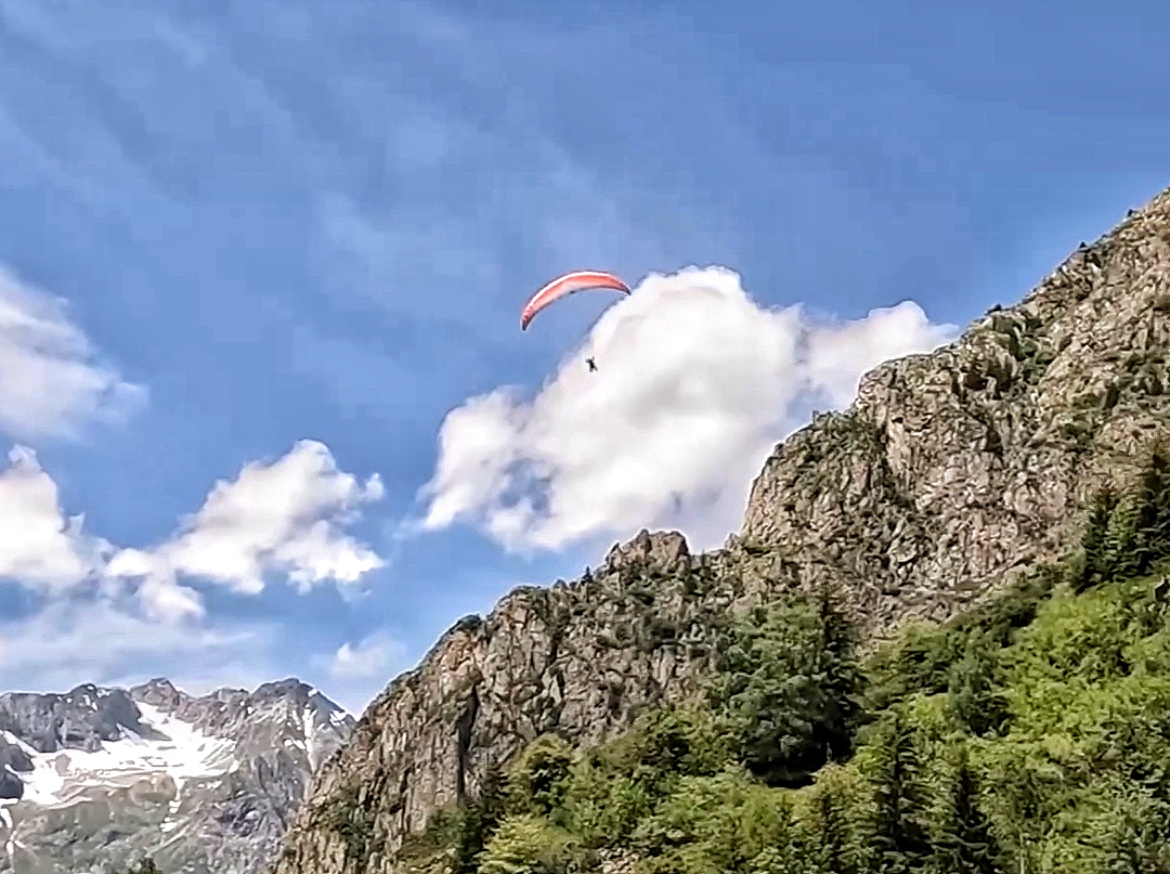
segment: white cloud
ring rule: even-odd
[[[809,387],[815,392],[822,394],[836,408],[846,407],[855,398],[861,377],[878,364],[896,358],[927,351],[949,342],[957,337],[957,327],[947,324],[933,325],[918,304],[907,301],[894,307],[875,309],[865,318],[850,322],[819,325],[807,325],[806,358],[803,363]]]
[[[329,449],[319,442],[304,440],[275,462],[253,462],[244,466],[234,480],[217,482],[198,512],[186,520],[172,539],[151,549],[126,549],[113,556],[106,571],[112,576],[143,579],[141,593],[154,614],[165,617],[200,614],[202,606],[196,592],[175,582],[180,575],[216,583],[242,594],[259,594],[269,575],[282,574],[304,592],[319,582],[332,581],[344,586],[356,583],[367,573],[384,565],[382,558],[343,531],[358,519],[360,505],[381,499],[385,491],[377,474],[360,483],[354,475],[339,470]]]
[[[360,506],[383,497],[382,481],[375,475],[363,482],[338,468],[329,449],[319,442],[301,441],[279,460],[247,463],[233,480],[215,483],[199,511],[184,521],[172,539],[152,548],[118,550],[106,541],[83,532],[81,516],[65,517],[55,483],[31,450],[18,446],[10,452],[8,465],[0,470],[0,583],[13,582],[40,594],[34,614],[17,619],[0,615],[0,688],[66,688],[83,681],[126,684],[144,679],[143,663],[150,663],[149,675],[165,673],[188,689],[203,688],[210,680],[247,685],[259,682],[275,629],[268,625],[226,627],[206,614],[200,591],[179,581],[218,583],[246,596],[261,592],[268,578],[282,574],[302,591],[326,579],[350,587],[383,560],[345,531],[358,518]],[[399,651],[391,639],[376,635],[334,656],[339,675],[357,679],[392,664]],[[190,664],[199,664],[199,678],[185,675]]]
[[[841,407],[854,397],[861,375],[886,359],[937,347],[958,335],[954,325],[933,325],[917,305],[909,301],[848,323],[816,322],[800,307],[762,309],[745,292],[736,273],[720,268],[690,268],[673,275],[652,275],[603,314],[582,346],[564,361],[553,379],[531,400],[511,386],[475,397],[449,413],[441,428],[436,472],[421,493],[429,501],[422,527],[435,530],[460,522],[474,523],[508,550],[557,549],[595,535],[627,536],[645,525],[681,527],[701,549],[715,544],[739,524],[750,483],[775,442],[795,428],[808,405],[821,401]],[[588,373],[583,358],[594,355],[600,370]]]
[[[21,283],[12,273],[0,266],[0,430],[15,437],[31,439],[52,435],[74,435],[79,424],[95,418],[120,416],[145,399],[145,390],[122,380],[114,370],[98,362],[87,336],[67,319],[62,302]]]
[[[327,682],[330,697],[350,712],[356,714],[362,713],[370,700],[383,690],[389,681],[406,667],[407,651],[404,645],[383,630],[378,630],[355,643],[347,642],[331,653],[323,653],[312,657],[313,666]]]
[[[263,590],[267,579],[281,574],[303,592],[328,580],[350,588],[369,572],[382,566],[384,560],[345,531],[360,518],[360,505],[382,499],[384,487],[376,474],[362,483],[352,474],[339,470],[328,448],[317,441],[301,441],[277,461],[246,463],[234,480],[217,482],[199,511],[184,521],[172,539],[154,547],[117,549],[107,541],[83,532],[83,516],[65,517],[55,481],[40,466],[34,451],[18,445],[9,452],[8,465],[0,469],[0,582],[14,582],[52,598],[86,588],[107,597],[121,597],[130,583],[149,616],[167,621],[204,615],[200,592],[179,580],[185,578],[223,585],[237,593],[254,596]]]
[[[40,466],[35,453],[26,447],[18,446],[9,451],[7,467],[0,469],[0,580],[8,579],[42,592],[58,594],[85,583],[100,568],[109,549],[108,543],[83,533],[83,516],[65,517],[60,505],[57,484]]]
[[[366,637],[355,646],[347,642],[337,649],[328,663],[328,672],[333,679],[346,681],[372,679],[379,679],[383,684],[390,679],[387,675],[402,659],[405,651],[403,646],[384,632],[379,631]]]

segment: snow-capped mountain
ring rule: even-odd
[[[169,874],[257,874],[270,862],[315,768],[348,738],[355,721],[332,701],[295,679],[265,684],[251,692],[227,688],[196,698],[160,678],[128,690],[82,685],[65,694],[0,693],[0,874],[94,874],[123,869],[148,854]]]

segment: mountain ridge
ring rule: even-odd
[[[940,620],[989,595],[1017,569],[1058,556],[1084,520],[1087,498],[1103,485],[1126,483],[1146,449],[1169,437],[1170,331],[1158,314],[1170,310],[1170,194],[1167,189],[1091,245],[1082,245],[1016,305],[992,309],[947,347],[881,364],[862,379],[856,402],[842,412],[824,414],[780,443],[753,484],[741,530],[720,550],[692,556],[680,533],[646,531],[613,549],[600,569],[572,583],[512,591],[485,617],[466,617],[441,636],[417,668],[395,679],[365,710],[350,741],[320,768],[274,868],[277,874],[393,871],[395,851],[437,811],[475,795],[527,742],[550,731],[581,744],[627,728],[638,711],[692,695],[710,666],[711,639],[726,617],[786,590],[831,590],[871,639],[879,639],[912,618]]]
[[[265,683],[250,691],[225,687],[200,696],[188,694],[163,677],[124,689],[87,683],[62,693],[7,692],[0,697],[0,872],[50,874],[112,871],[150,855],[167,872],[250,874],[264,869],[304,793],[311,773],[352,731],[354,718],[311,686],[292,678]]]

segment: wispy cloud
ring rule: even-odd
[[[331,696],[351,712],[360,713],[369,701],[406,667],[407,649],[385,629],[378,629],[354,643],[346,642],[331,653],[319,654],[311,660],[313,669],[327,679]]]
[[[35,691],[70,688],[81,682],[118,683],[137,682],[165,671],[186,687],[229,675],[239,679],[263,678],[263,654],[270,648],[275,630],[264,624],[231,624],[214,627],[194,623],[160,624],[143,617],[128,606],[108,599],[70,598],[51,601],[31,617],[0,621],[0,689],[26,688]]]
[[[118,419],[146,399],[144,388],[123,380],[112,366],[102,362],[85,333],[69,320],[63,302],[21,281],[13,272],[0,264],[0,430],[18,439],[32,439],[50,436],[76,436],[80,427],[97,419]]]
[[[329,674],[334,678],[343,681],[379,679],[383,684],[389,680],[388,672],[400,664],[405,652],[402,645],[385,632],[379,631],[364,638],[355,645],[347,642],[337,649],[328,663]]]

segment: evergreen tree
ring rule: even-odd
[[[1103,546],[1104,566],[1101,570],[1103,579],[1108,580],[1126,579],[1135,576],[1143,570],[1147,560],[1147,552],[1142,541],[1143,516],[1147,515],[1144,503],[1145,493],[1125,495],[1118,503],[1110,516],[1106,528]]]
[[[1149,570],[1156,561],[1170,554],[1170,458],[1164,448],[1158,447],[1154,451],[1137,489],[1139,512],[1135,540],[1138,553],[1135,573],[1143,573]]]
[[[875,775],[877,808],[875,822],[876,874],[905,874],[922,869],[932,855],[932,845],[923,823],[926,808],[913,730],[907,724],[904,716],[896,708],[887,725],[878,750],[880,765]]]
[[[712,698],[735,732],[747,768],[773,786],[795,786],[807,784],[812,773],[832,758],[847,754],[854,708],[853,699],[858,674],[850,633],[842,617],[825,602],[819,607],[797,599],[789,599],[757,609],[735,625],[720,643],[720,677]]]
[[[454,874],[475,874],[478,869],[478,857],[490,840],[499,824],[506,814],[507,798],[505,782],[495,770],[487,774],[478,796],[466,803],[458,818],[454,843],[455,851],[453,865]]]
[[[832,785],[821,786],[815,798],[817,835],[819,843],[817,858],[821,870],[835,874],[858,874],[857,854],[852,846],[846,811],[848,803]]]
[[[1082,539],[1083,564],[1077,583],[1080,590],[1111,580],[1122,580],[1148,572],[1154,563],[1170,554],[1170,456],[1163,447],[1156,447],[1152,453],[1136,484],[1121,494],[1108,487],[1097,493],[1090,507],[1086,529]]]
[[[563,809],[564,797],[573,761],[573,752],[571,746],[561,738],[554,735],[544,735],[532,742],[522,753],[508,775],[507,786],[509,809],[515,813],[534,813],[538,815],[556,817]]]
[[[827,587],[821,586],[818,601],[818,618],[822,632],[822,647],[828,657],[826,670],[829,695],[822,726],[827,732],[825,739],[830,759],[840,760],[850,756],[852,738],[860,713],[859,703],[862,678],[859,663],[856,656],[857,630],[834,602]]]
[[[1081,542],[1083,562],[1076,584],[1079,591],[1107,580],[1109,575],[1108,529],[1112,513],[1120,501],[1112,489],[1106,488],[1097,493],[1090,504],[1086,526]]]
[[[939,833],[936,837],[931,869],[938,874],[1004,874],[1001,862],[1001,851],[990,828],[990,823],[978,804],[979,790],[965,749],[961,747],[949,790],[944,800],[945,806]]]
[[[978,736],[999,728],[1008,716],[1006,703],[996,684],[998,670],[997,647],[981,629],[975,629],[966,636],[962,658],[951,667],[948,679],[948,689],[956,716],[972,733]]]
[[[566,874],[579,868],[575,863],[576,849],[569,835],[533,815],[507,817],[502,821],[478,859],[477,874]]]

